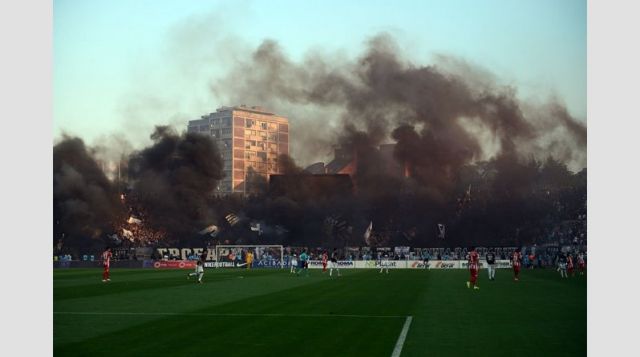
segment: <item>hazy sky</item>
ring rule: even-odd
[[[186,122],[221,106],[242,103],[226,103],[212,94],[209,85],[215,77],[223,75],[233,61],[221,44],[236,48],[253,49],[264,39],[275,39],[291,59],[300,60],[310,49],[339,53],[354,58],[361,52],[367,39],[383,31],[395,36],[407,56],[416,64],[430,64],[438,53],[456,56],[493,72],[502,83],[516,86],[521,98],[545,100],[554,95],[565,103],[573,116],[586,122],[586,1],[564,0],[468,0],[412,1],[338,0],[310,1],[275,0],[246,1],[176,0],[54,0],[54,138],[65,132],[79,136],[90,142],[113,133],[124,134],[135,145],[141,145],[149,135],[153,124],[170,124],[185,130]]]

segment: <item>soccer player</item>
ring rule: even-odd
[[[517,248],[512,255],[511,258],[512,265],[514,273],[514,281],[519,281],[519,274],[522,262],[522,254],[519,248]]]
[[[380,263],[381,267],[380,273],[382,273],[384,269],[385,270],[387,275],[389,272],[389,267],[388,269],[389,263],[389,257],[388,252],[385,251],[382,256],[381,259]]]
[[[306,276],[309,276],[308,267],[308,262],[307,264],[308,256],[305,249],[303,251],[300,256],[299,267],[299,269],[297,273],[300,274],[300,272],[304,270]]]
[[[479,254],[476,252],[475,247],[471,247],[468,257],[468,263],[470,274],[470,281],[467,281],[467,286],[469,289],[472,285],[474,290],[481,289],[477,285],[477,281],[479,265]]]
[[[423,265],[423,269],[428,269],[429,267],[429,255],[428,251],[424,250],[422,253]]]
[[[251,269],[252,264],[253,260],[253,255],[252,251],[248,250],[245,256],[245,257],[247,268],[247,269]]]
[[[332,252],[330,270],[330,276],[332,276],[333,269],[335,268],[337,271],[338,276],[342,276],[341,275],[338,265],[338,256],[337,249],[334,248],[334,251]]]
[[[291,259],[290,266],[290,273],[296,273],[296,269],[298,265],[297,257],[298,256],[294,253]]]
[[[574,267],[573,258],[572,254],[569,254],[567,258],[567,271],[572,277],[575,276],[574,271]]]
[[[323,267],[322,271],[323,273],[326,272],[327,269],[328,255],[326,251],[323,251],[322,258],[322,263]]]
[[[496,258],[492,248],[491,248],[486,255],[487,266],[489,278],[491,281],[495,280],[495,258]]]
[[[567,258],[564,253],[560,252],[558,258],[558,266],[557,270],[561,273],[561,277],[567,278]]]
[[[584,258],[584,254],[581,252],[580,252],[577,257],[577,259],[578,267],[580,271],[580,275],[584,275],[585,267],[586,266]]]
[[[195,270],[195,272],[189,273],[187,277],[189,280],[191,276],[197,276],[197,283],[202,283],[202,279],[204,271],[203,264],[204,263],[200,260],[198,260],[197,263]]]
[[[110,260],[112,256],[111,248],[107,247],[105,251],[102,253],[103,267],[103,277],[102,282],[106,282],[110,281]]]

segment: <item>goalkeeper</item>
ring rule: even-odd
[[[299,268],[297,272],[299,275],[301,271],[305,271],[305,276],[309,276],[308,265],[308,260],[309,258],[306,252],[306,250],[302,250],[304,251],[300,254],[299,261]]]

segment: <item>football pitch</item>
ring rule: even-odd
[[[479,290],[467,289],[468,272],[464,270],[391,270],[387,276],[374,269],[363,270],[343,269],[341,277],[331,277],[319,270],[311,270],[309,277],[291,275],[288,270],[266,269],[258,270],[206,269],[202,285],[186,278],[188,270],[112,269],[110,283],[101,283],[101,269],[53,269],[53,349],[56,356],[401,356],[585,356],[587,351],[587,275],[562,280],[555,270],[523,270],[519,282],[513,282],[511,270],[497,270],[495,281],[488,281],[485,269],[479,272]]]

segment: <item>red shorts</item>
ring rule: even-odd
[[[470,272],[471,276],[476,277],[478,276],[478,269],[470,269]]]
[[[520,266],[518,265],[514,265],[513,268],[514,272],[518,273],[520,270]]]

